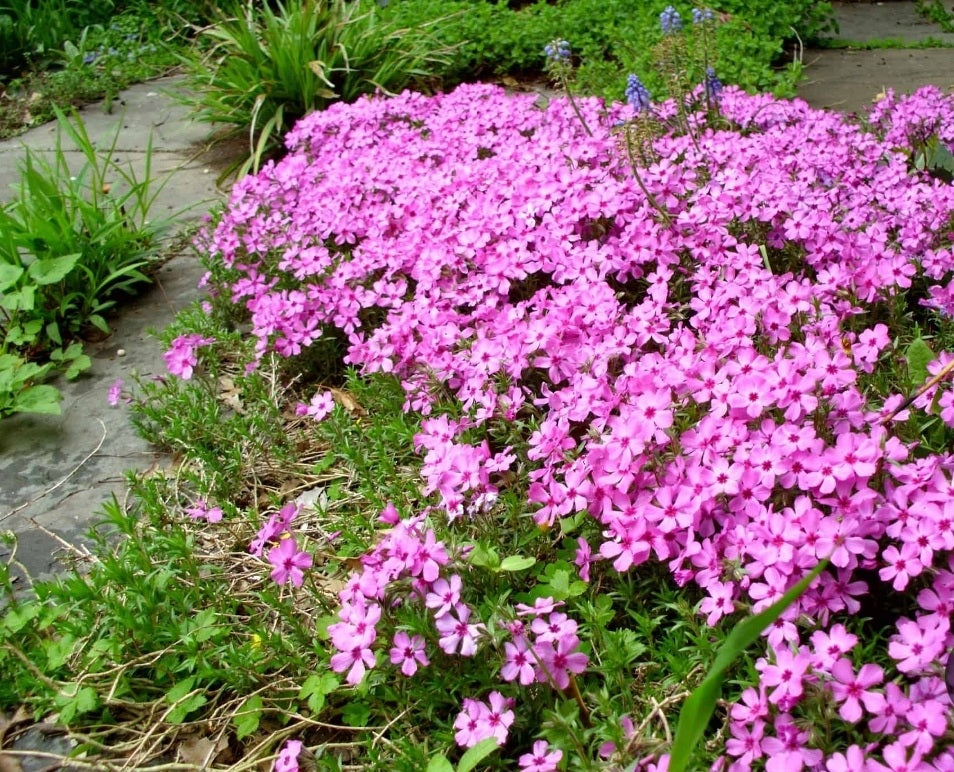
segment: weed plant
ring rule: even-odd
[[[73,379],[91,363],[75,340],[95,329],[108,334],[107,316],[120,296],[129,296],[149,281],[149,273],[158,261],[159,238],[169,222],[152,218],[152,207],[163,185],[152,177],[150,144],[146,149],[142,176],[113,159],[119,128],[108,145],[95,147],[78,115],[68,118],[60,113],[56,146],[51,156],[26,149],[14,200],[0,210],[0,353],[4,356],[0,387],[0,415],[15,411],[56,412],[55,390],[32,383],[57,368]],[[64,135],[84,159],[80,169],[71,166],[63,145]]]

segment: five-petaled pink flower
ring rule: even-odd
[[[303,570],[312,567],[313,559],[311,554],[303,551],[299,551],[294,537],[289,536],[285,538],[275,547],[268,551],[268,560],[273,566],[270,576],[277,584],[283,584],[288,581],[297,588],[303,584]]]

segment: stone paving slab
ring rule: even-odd
[[[94,366],[74,382],[55,382],[63,390],[62,416],[20,414],[0,421],[0,530],[12,530],[19,535],[18,558],[33,576],[47,574],[56,564],[64,542],[77,545],[113,494],[122,501],[126,494],[125,472],[130,469],[144,470],[163,459],[136,434],[123,407],[110,407],[105,400],[109,386],[119,377],[130,383],[134,371],[144,378],[166,373],[158,343],[147,331],[166,327],[178,311],[200,296],[197,284],[204,270],[188,248],[165,263],[157,273],[155,286],[133,301],[124,303],[121,315],[111,321],[114,333],[104,340],[85,346]],[[100,103],[88,106],[81,113],[88,134],[99,147],[110,146],[119,126],[113,159],[144,175],[145,149],[151,137],[153,145],[152,176],[168,180],[153,209],[156,217],[165,217],[186,209],[179,226],[198,220],[226,196],[214,183],[221,170],[221,153],[208,147],[209,126],[192,122],[190,110],[170,97],[170,91],[181,87],[181,78],[166,78],[133,86],[121,94],[107,114]],[[0,144],[0,200],[10,200],[15,193],[4,185],[16,182],[25,147],[38,152],[51,152],[56,146],[57,124],[51,123]],[[71,170],[79,170],[84,159],[76,152],[67,152]]]

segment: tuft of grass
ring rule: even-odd
[[[434,43],[423,28],[400,28],[381,19],[375,8],[338,0],[304,0],[300,2],[250,3],[238,6],[199,33],[197,47],[184,58],[191,89],[182,98],[195,109],[198,120],[226,127],[230,136],[248,136],[248,159],[225,172],[257,170],[261,162],[277,151],[285,133],[301,116],[337,101],[351,102],[367,92],[398,92],[413,80],[429,78],[438,66],[446,63],[447,48]]]

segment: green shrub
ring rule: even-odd
[[[444,59],[422,30],[402,29],[382,21],[374,7],[363,7],[340,0],[305,0],[299,3],[274,3],[276,11],[264,4],[251,3],[203,31],[198,43],[208,46],[204,53],[191,54],[186,60],[193,95],[184,99],[196,108],[198,120],[230,127],[232,135],[249,135],[249,157],[243,169],[257,168],[261,160],[277,148],[284,133],[303,115],[338,100],[349,102],[376,90],[399,91],[414,78],[426,78]]]

